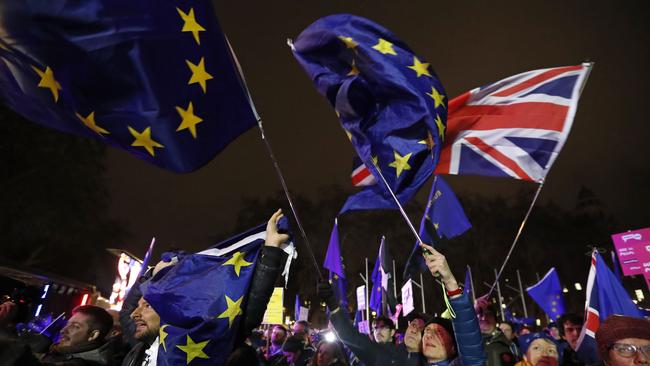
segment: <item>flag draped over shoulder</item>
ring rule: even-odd
[[[383,236],[382,238],[377,259],[371,275],[372,283],[372,289],[370,297],[369,307],[377,312],[377,315],[389,315],[385,310],[390,311],[390,308],[396,306],[396,301],[392,289],[394,279],[392,275],[392,260]]]
[[[342,307],[348,307],[347,294],[347,282],[345,274],[345,268],[340,250],[338,230],[338,225],[336,220],[332,230],[330,240],[323,265],[329,272],[329,279],[333,286],[336,297]]]
[[[436,165],[445,130],[447,111],[447,99],[442,84],[428,63],[421,57],[416,56],[407,45],[388,30],[369,20],[349,14],[338,14],[319,19],[304,30],[296,39],[292,46],[295,57],[313,81],[317,89],[334,107],[358,155],[378,181],[380,170],[391,189],[402,203],[408,202],[430,175]],[[348,202],[342,211],[379,208],[393,208],[391,197],[383,183],[365,189],[355,202]]]
[[[552,267],[541,280],[534,285],[527,288],[526,289],[529,295],[544,311],[553,321],[557,321],[558,318],[565,313],[565,303],[563,294],[563,290],[556,269]]]
[[[467,92],[449,101],[449,116],[445,145],[441,152],[440,161],[436,168],[438,174],[478,175],[504,177],[542,182],[567,139],[577,108],[579,98],[592,64],[579,65],[535,70],[516,75]]]
[[[425,212],[421,220],[418,234],[423,241],[430,245],[434,245],[439,242],[442,238],[451,239],[464,233],[472,227],[461,205],[453,191],[440,175],[436,175],[433,181]],[[427,270],[419,243],[416,242],[406,264],[404,277],[408,277]]]
[[[627,292],[620,282],[608,267],[598,252],[594,251],[591,258],[591,264],[587,282],[585,310],[585,321],[578,341],[577,350],[578,354],[590,355],[592,351],[598,350],[595,339],[595,334],[602,322],[611,315],[622,315],[640,318],[643,317],[638,308],[632,301]]]
[[[148,0],[138,1],[62,1],[37,0],[33,1],[7,1],[0,3],[0,99],[28,120],[66,132],[93,138],[125,150],[162,168],[177,172],[189,172],[199,168],[208,162],[234,139],[254,125],[257,119],[236,68],[231,51],[217,21],[211,1],[176,2]]]
[[[266,223],[223,242],[213,248],[197,254],[186,255],[175,265],[164,269],[142,285],[143,296],[160,316],[161,322],[158,356],[158,365],[213,365],[224,365],[232,349],[243,313],[260,249],[264,243]]]

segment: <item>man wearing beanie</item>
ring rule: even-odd
[[[606,366],[621,366],[644,365],[650,364],[650,321],[645,319],[635,318],[626,316],[612,315],[603,322],[596,333],[596,340],[600,357]]]

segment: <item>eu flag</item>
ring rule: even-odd
[[[228,44],[218,24],[211,1],[178,2],[147,0],[138,1],[118,0],[33,0],[33,1],[0,1],[0,97],[6,104],[31,121],[66,132],[94,138],[127,151],[162,168],[178,172],[190,172],[207,163],[233,140],[256,124],[256,116],[251,106]]]
[[[319,19],[304,30],[297,38],[292,46],[295,57],[313,81],[318,91],[327,98],[338,114],[342,125],[360,158],[379,181],[379,170],[402,204],[407,202],[428,178],[436,165],[444,135],[447,115],[447,98],[441,82],[424,58],[417,56],[410,48],[387,29],[369,20],[349,14],[338,14]],[[347,209],[393,208],[384,206],[391,198],[383,183],[364,189],[365,195],[355,204],[349,204]]]
[[[372,281],[372,289],[370,297],[369,307],[377,312],[377,315],[387,315],[386,307],[390,308],[396,304],[396,300],[391,289],[393,285],[392,266],[392,259],[388,250],[384,237],[382,237],[378,255],[371,277]]]
[[[537,303],[552,320],[556,321],[559,317],[565,313],[565,304],[563,294],[563,290],[556,269],[552,267],[543,278],[536,284],[527,288],[526,290],[531,298]]]
[[[419,231],[419,235],[423,242],[434,246],[439,242],[441,238],[451,239],[462,234],[471,228],[471,224],[468,219],[460,203],[451,188],[440,175],[435,174],[424,215],[421,220]],[[405,277],[427,270],[419,243],[416,242],[405,266]]]
[[[259,251],[264,242],[266,223],[219,244],[213,248],[197,254],[184,255],[176,265],[162,270],[142,286],[143,295],[160,316],[161,322],[158,357],[158,365],[215,365],[224,365],[232,349],[247,300],[248,291],[253,275]]]
[[[329,272],[329,279],[333,286],[336,297],[342,307],[348,307],[347,294],[347,282],[345,274],[345,268],[340,250],[337,219],[336,219],[331,233],[330,240],[323,265]]]

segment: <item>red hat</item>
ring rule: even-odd
[[[612,344],[619,340],[627,338],[634,338],[650,340],[650,320],[618,315],[612,315],[607,318],[600,326],[595,336],[600,356],[604,359],[607,357],[608,349]]]

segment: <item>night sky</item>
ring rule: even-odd
[[[575,206],[575,198],[582,185],[591,189],[623,226],[634,229],[650,225],[646,208],[650,202],[650,169],[647,159],[650,137],[646,110],[650,72],[648,12],[640,1],[613,2],[575,1],[442,2],[436,1],[331,1],[297,1],[221,2],[217,3],[218,16],[242,66],[255,103],[290,189],[311,196],[316,195],[319,187],[335,184],[348,187],[353,149],[340,127],[333,110],[315,89],[286,46],[286,39],[295,37],[307,26],[320,17],[338,13],[349,13],[366,17],[387,27],[430,63],[442,80],[450,99],[465,91],[519,73],[535,69],[578,64],[586,60],[596,62],[581,98],[572,130],[564,148],[551,170],[541,194],[541,201],[552,200],[567,208]],[[123,222],[133,234],[127,243],[115,243],[141,256],[153,235],[161,248],[172,244],[195,251],[215,242],[210,237],[216,233],[231,233],[243,197],[271,197],[281,188],[257,129],[251,129],[203,168],[191,174],[180,175],[162,170],[110,147],[106,175],[112,201],[110,215]],[[479,177],[449,177],[449,182],[461,198],[466,194],[509,195],[528,183],[514,180]],[[417,198],[424,200],[427,188]]]

